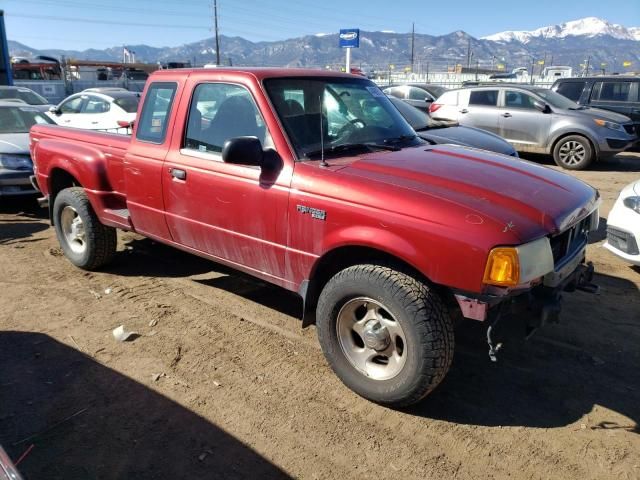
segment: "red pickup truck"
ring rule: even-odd
[[[304,303],[304,324],[315,321],[321,346],[333,370],[347,386],[366,398],[391,406],[408,405],[421,399],[436,387],[451,366],[454,348],[453,321],[459,316],[486,322],[490,355],[495,357],[493,326],[526,318],[529,329],[557,319],[562,292],[585,286],[594,268],[584,262],[588,233],[597,228],[599,195],[592,187],[566,174],[520,160],[474,149],[429,144],[419,138],[375,84],[357,76],[319,70],[249,69],[188,69],[156,72],[149,78],[131,137],[51,126],[35,126],[31,131],[31,150],[36,168],[36,181],[49,205],[51,218],[65,256],[81,269],[99,269],[116,254],[116,229],[128,230],[230,266],[300,294]]]

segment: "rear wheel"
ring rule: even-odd
[[[53,209],[53,216],[56,234],[64,254],[74,265],[87,270],[94,270],[108,263],[115,254],[117,240],[116,229],[101,224],[94,211],[82,187],[71,187],[63,190],[56,196]]]
[[[553,153],[554,160],[556,164],[566,169],[575,170],[582,170],[587,168],[595,159],[595,152],[588,139],[579,135],[572,135],[563,138],[557,142],[554,148]]]
[[[425,284],[408,274],[384,265],[356,265],[341,271],[328,282],[320,295],[317,311],[318,336],[324,353],[333,370],[346,385],[360,395],[375,402],[395,407],[410,405],[420,400],[433,390],[445,376],[452,362],[454,346],[453,327],[446,308],[439,297]]]

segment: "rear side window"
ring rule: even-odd
[[[430,100],[432,99],[429,93],[419,88],[415,87],[410,87],[409,92],[409,99],[416,100]]]
[[[584,88],[584,82],[564,82],[560,83],[556,90],[556,92],[576,102],[580,99]]]
[[[599,86],[599,94],[597,100],[612,101],[618,101],[623,102],[629,100],[629,95],[631,84],[631,82],[598,82]]]
[[[498,90],[482,90],[480,91],[472,91],[470,94],[469,105],[488,106],[497,106]]]
[[[139,140],[160,144],[164,142],[166,135],[168,120],[177,87],[176,83],[154,83],[148,88],[137,128],[136,137]]]

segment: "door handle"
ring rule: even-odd
[[[468,111],[467,109],[462,109],[458,112],[465,114],[469,112]]]
[[[510,113],[506,112],[501,115],[506,118],[512,117],[512,115]]]
[[[185,170],[173,168],[170,168],[169,171],[170,175],[174,178],[180,180],[186,180],[186,178],[187,174]]]

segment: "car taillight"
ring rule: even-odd
[[[429,108],[429,113],[432,113],[438,110],[442,105],[443,104],[433,103],[432,103]]]

